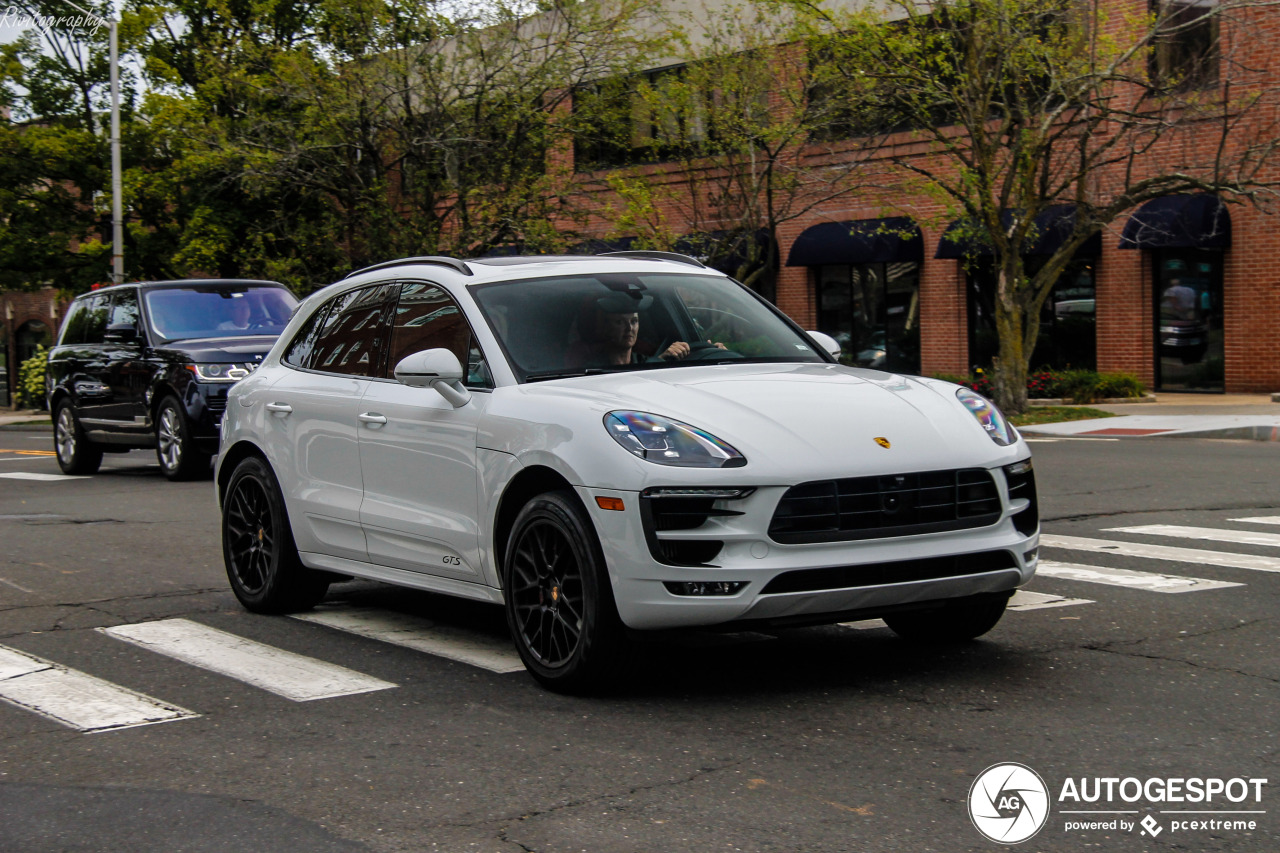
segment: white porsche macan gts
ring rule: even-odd
[[[315,606],[336,576],[352,576],[503,605],[517,650],[535,679],[558,690],[585,690],[611,674],[633,632],[694,627],[798,626],[879,617],[903,637],[939,641],[972,639],[996,625],[1012,592],[1034,574],[1040,525],[1030,450],[997,409],[981,395],[946,382],[839,365],[828,336],[804,332],[766,301],[731,279],[681,255],[636,252],[588,257],[411,258],[364,269],[306,299],[261,366],[232,389],[222,426],[217,475],[226,568],[235,595],[250,611],[281,612]]]

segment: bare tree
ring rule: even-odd
[[[1252,2],[1191,3],[1167,1],[1152,14],[1136,14],[1118,4],[1084,4],[1071,0],[940,0],[926,5],[894,0],[876,9],[838,17],[804,1],[793,6],[810,27],[811,43],[831,57],[842,73],[852,130],[898,169],[900,192],[935,198],[944,215],[967,223],[952,235],[991,254],[996,272],[995,318],[1000,350],[993,369],[997,404],[1015,414],[1026,406],[1026,376],[1039,331],[1041,307],[1062,272],[1083,244],[1136,205],[1174,193],[1213,192],[1233,202],[1259,202],[1272,197],[1277,175],[1266,167],[1280,137],[1275,118],[1276,92],[1260,72],[1266,48],[1249,34],[1260,17],[1274,14],[1266,5]],[[1027,269],[1026,251],[1044,235],[1046,218],[1066,203],[1075,207],[1060,241],[1038,269]]]

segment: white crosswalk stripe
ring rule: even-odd
[[[1095,603],[1091,600],[1044,593],[1040,593],[1021,589],[1016,592],[1009,602],[1007,609],[1018,612]]]
[[[200,715],[185,709],[11,648],[0,646],[0,698],[14,705],[83,732],[101,732],[192,718]]]
[[[1280,525],[1280,516],[1269,516],[1265,517],[1252,517],[1228,519],[1234,522],[1242,522],[1275,525]]]
[[[522,672],[524,666],[509,639],[437,624],[422,617],[368,608],[344,607],[321,607],[309,613],[294,614],[294,618],[438,656],[498,673]]]
[[[263,644],[181,618],[98,629],[102,633],[192,665],[224,675],[295,701],[306,701],[352,695],[393,688],[397,685],[349,669]]]
[[[1007,610],[1015,612],[1023,612],[1051,608],[1071,606],[1096,603],[1090,600],[1018,589],[1010,599]],[[857,630],[870,630],[889,627],[881,618],[851,622],[838,623],[840,626]]]
[[[1203,565],[1208,565],[1275,573],[1280,573],[1280,559],[1272,557],[1111,540],[1047,534],[1041,534],[1040,547],[1090,552]]]
[[[1163,593],[1181,593],[1244,586],[1239,583],[1156,573],[1125,570],[1096,566],[1041,560],[1037,566],[1037,575],[1063,579],[1117,586]]]
[[[42,473],[22,472],[6,472],[0,474],[0,478],[7,479],[52,482],[83,479],[88,479],[84,476],[74,475],[60,475]]]
[[[1107,532],[1119,532],[1211,541],[1272,547],[1280,547],[1280,534],[1256,531],[1243,531],[1227,529],[1174,525],[1144,525],[1130,527],[1108,528]]]

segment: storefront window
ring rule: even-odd
[[[1154,287],[1156,328],[1156,351],[1157,387],[1162,390],[1224,391],[1224,344],[1222,298],[1222,258],[1220,253],[1183,249],[1166,249],[1154,252],[1156,282]]]
[[[856,365],[916,375],[920,370],[919,297],[919,263],[905,262],[818,266],[817,296],[818,330],[829,334],[841,344],[844,362]]]
[[[1030,363],[1032,368],[1076,369],[1096,369],[1096,313],[1094,260],[1077,258],[1063,272],[1042,307],[1039,335]],[[996,270],[989,259],[983,259],[972,265],[967,274],[970,361],[973,368],[989,368],[999,349],[995,318]],[[1044,259],[1037,257],[1027,258],[1027,273],[1033,276]]]

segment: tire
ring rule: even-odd
[[[910,641],[932,643],[957,643],[972,640],[992,630],[1004,614],[1011,593],[1000,593],[993,596],[977,596],[948,604],[939,609],[887,615],[883,617],[885,623],[902,638]]]
[[[548,688],[563,693],[589,692],[607,686],[626,647],[625,631],[619,618],[602,551],[592,525],[573,492],[559,491],[535,496],[522,508],[513,525],[504,558],[505,611],[513,639],[524,664],[535,679]]]
[[[248,457],[237,465],[228,483],[222,510],[222,536],[224,563],[233,592],[245,609],[260,613],[282,613],[310,609],[323,599],[332,578],[326,573],[310,570],[302,564],[297,551],[280,488],[271,468],[259,457]]]
[[[64,398],[56,405],[53,418],[54,426],[54,448],[60,468],[66,475],[90,475],[98,472],[103,456],[103,451],[86,437],[74,413],[70,400]]]
[[[207,478],[211,472],[211,457],[197,448],[191,436],[189,424],[181,404],[176,398],[169,396],[164,399],[157,410],[155,421],[157,459],[164,474],[171,482]]]

